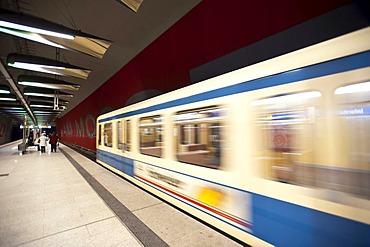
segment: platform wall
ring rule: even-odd
[[[95,150],[95,120],[99,114],[122,107],[134,95],[145,95],[145,90],[153,90],[164,93],[186,86],[190,84],[189,71],[194,68],[218,58],[243,47],[280,32],[312,18],[349,3],[349,0],[330,0],[324,1],[316,0],[294,1],[296,0],[268,1],[269,7],[262,1],[255,1],[235,0],[226,2],[222,0],[204,0],[141,52],[92,94],[70,112],[57,121],[57,129],[63,141],[79,145],[90,149]]]
[[[4,116],[1,116],[0,119],[0,145],[7,143],[20,138],[19,133],[20,131],[16,129],[15,130],[16,126],[12,125],[12,121],[8,118]]]

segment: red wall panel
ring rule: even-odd
[[[104,108],[108,107],[115,109],[122,107],[128,98],[134,94],[143,90],[152,89],[168,92],[189,84],[189,70],[224,55],[307,20],[350,2],[346,0],[329,0],[323,1],[319,0],[301,1],[292,0],[276,1],[255,1],[235,0],[226,2],[222,0],[204,0],[127,64],[92,94],[70,112],[57,121],[57,129],[64,141],[76,144],[90,149],[95,150],[95,126],[94,121]]]

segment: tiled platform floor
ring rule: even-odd
[[[181,212],[164,202],[138,188],[125,180],[65,146],[61,145],[57,153],[51,153],[41,154],[32,148],[25,154],[20,156],[17,150],[17,143],[0,147],[0,246],[144,246],[156,246],[150,242],[150,236],[139,229],[131,229],[135,221],[126,223],[121,220],[122,216],[118,217],[102,198],[80,174],[63,153],[76,162],[101,186],[108,191],[125,208],[143,225],[147,227],[163,241],[163,246],[241,246],[238,243]],[[139,234],[133,236],[132,232]]]
[[[136,239],[72,165],[61,152],[40,155],[35,148],[29,148],[27,153],[21,156],[17,153],[16,144],[0,148],[0,246],[142,246]]]

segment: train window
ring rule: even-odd
[[[188,111],[178,112],[174,117],[175,124],[174,135],[174,143],[176,143],[176,156],[178,161],[211,168],[219,168],[221,164],[221,160],[223,136],[222,132],[224,113],[225,108],[219,107],[210,107],[208,108],[196,109]]]
[[[124,130],[125,128],[124,135],[125,139],[125,143],[124,147],[125,151],[130,151],[131,149],[131,122],[130,120],[126,120],[125,123]]]
[[[159,116],[153,116],[140,119],[140,152],[144,154],[159,157],[161,157],[162,153],[163,129],[163,117]]]
[[[117,124],[117,130],[118,136],[117,140],[118,144],[117,146],[119,150],[124,150],[124,122],[122,121],[118,121]]]
[[[99,124],[98,135],[98,145],[101,145],[101,139],[102,129],[101,131],[102,126],[103,125]]]
[[[130,151],[130,121],[128,120],[124,121],[119,121],[117,122],[118,144],[118,149],[128,151]]]
[[[112,147],[112,123],[108,123],[104,124],[104,145],[108,147]]]
[[[337,106],[334,132],[333,135],[336,145],[334,157],[337,159],[338,169],[336,169],[336,180],[330,183],[336,183],[336,190],[353,194],[359,196],[370,198],[370,109],[370,82],[364,82],[340,87],[335,90],[335,98]]]
[[[257,115],[256,121],[258,129],[259,152],[260,159],[265,161],[265,166],[260,168],[263,176],[267,178],[282,182],[295,183],[299,183],[297,175],[297,171],[307,171],[311,170],[309,167],[316,162],[316,158],[315,147],[319,141],[317,129],[321,122],[319,118],[321,92],[311,91],[292,94],[280,95],[275,96],[254,101],[252,104]]]

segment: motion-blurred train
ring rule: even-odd
[[[100,116],[97,120],[97,159],[99,163],[166,201],[236,238],[253,246],[370,246],[370,27],[210,79]]]

